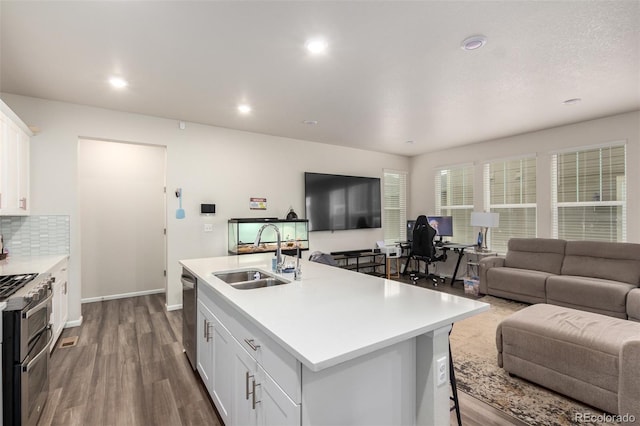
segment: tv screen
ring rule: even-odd
[[[436,230],[436,235],[440,237],[449,237],[453,236],[453,220],[452,216],[427,216],[427,220],[430,226]]]
[[[349,176],[315,173],[305,172],[305,195],[306,217],[309,221],[309,231],[340,230],[370,228],[381,228],[381,187],[379,178]]]

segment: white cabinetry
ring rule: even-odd
[[[259,424],[266,425],[275,425],[292,426],[301,424],[301,404],[297,404],[293,401],[287,395],[264,369],[259,364],[257,377],[260,387],[260,403],[258,408]]]
[[[53,339],[50,349],[52,351],[65,326],[68,319],[68,262],[66,259],[53,270],[52,275],[54,279],[52,286],[53,297],[52,302],[52,306],[51,321],[53,333]]]
[[[210,392],[213,400],[218,408],[219,414],[225,424],[230,425],[231,411],[234,390],[233,385],[234,374],[230,367],[234,361],[236,347],[237,343],[226,328],[222,325],[214,315],[213,340],[215,350],[213,355],[212,388]]]
[[[0,215],[28,215],[30,206],[29,193],[29,148],[31,132],[28,127],[0,100]]]
[[[236,425],[280,425],[284,426],[301,424],[301,364],[246,320],[242,318],[229,307],[213,301],[205,284],[198,284],[199,323],[198,356],[198,370],[224,423],[229,426]]]
[[[198,301],[197,324],[197,369],[210,395],[212,392],[213,363],[214,349],[214,341],[212,338],[212,329],[214,325],[213,315],[206,305],[199,297]]]
[[[237,344],[234,356],[233,380],[234,392],[234,399],[233,424],[240,425],[272,425],[287,426],[300,425],[301,418],[300,405],[293,402],[274,380],[243,347]]]

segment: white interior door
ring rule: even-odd
[[[81,228],[81,271],[82,300],[166,290],[166,285],[165,200],[165,167],[166,147],[80,139],[79,144],[79,185]]]

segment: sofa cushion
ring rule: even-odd
[[[640,384],[638,368],[640,364],[640,337],[633,339],[629,339],[624,342],[621,352],[619,393],[619,413],[628,413],[636,419],[623,420],[622,424],[627,425],[637,425],[640,420]]]
[[[561,271],[561,275],[569,275],[591,277],[627,283],[636,286],[640,285],[640,244],[626,243],[607,243],[591,241],[572,241],[566,243],[565,255]]]
[[[488,294],[488,289],[487,285],[488,281],[487,276],[487,271],[493,268],[498,268],[504,266],[504,257],[493,256],[489,256],[480,260],[479,265],[479,280],[480,278],[479,292],[482,294]]]
[[[513,268],[501,267],[499,268],[492,268],[487,271],[488,294],[511,299],[528,303],[543,303],[546,301],[545,294],[545,281],[552,275],[545,272]]]
[[[546,283],[546,295],[547,303],[592,312],[624,319],[627,319],[626,306],[627,293],[635,286],[620,282],[580,276],[563,276],[550,276]]]
[[[627,296],[627,301],[626,306],[628,318],[630,320],[640,322],[640,288],[636,288],[629,292]]]
[[[499,355],[498,361],[507,371],[615,414],[618,410],[618,391],[620,367],[620,354],[625,342],[640,336],[640,324],[583,311],[545,304],[536,304],[517,312],[504,319],[497,327],[496,342]]]
[[[511,238],[508,243],[508,250],[505,261],[505,266],[513,268],[536,270],[553,274],[560,274],[565,251],[566,241],[557,239],[529,238]]]

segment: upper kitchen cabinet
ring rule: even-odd
[[[29,180],[29,158],[30,138],[33,134],[25,124],[19,118],[4,102],[0,101],[0,215],[9,216],[28,215],[30,204],[29,193],[30,189]]]

